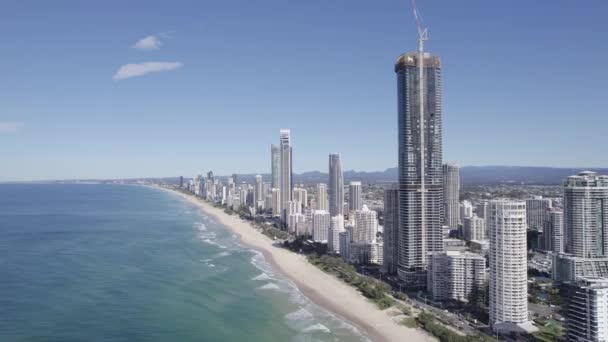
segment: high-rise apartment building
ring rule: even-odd
[[[440,253],[434,253],[430,255],[427,277],[427,289],[432,295],[434,300],[441,301],[453,300],[466,302],[470,300],[472,295],[482,290],[487,279],[485,257],[475,253],[456,251],[448,251]]]
[[[312,215],[312,237],[315,242],[327,242],[328,238],[328,233],[330,225],[330,216],[329,212],[322,210],[315,210]]]
[[[295,200],[300,202],[304,208],[308,207],[308,193],[306,189],[298,187],[294,187],[292,196],[293,200]]]
[[[451,228],[457,228],[460,221],[460,212],[459,208],[460,192],[460,169],[458,165],[448,163],[443,165],[443,200],[444,220],[443,224]]]
[[[344,231],[344,216],[338,215],[330,218],[330,225],[328,233],[328,251],[331,253],[340,253],[340,233]]]
[[[480,218],[474,214],[472,217],[467,217],[463,219],[464,239],[468,241],[474,240],[478,241],[487,239],[486,232],[485,219]]]
[[[363,205],[362,209],[355,211],[353,215],[354,219],[353,233],[352,238],[353,242],[360,243],[374,242],[376,240],[376,236],[378,229],[377,213],[375,211],[371,210],[365,205]]]
[[[400,56],[395,65],[398,90],[398,131],[399,201],[399,255],[398,276],[411,286],[426,287],[426,273],[429,253],[443,251],[442,230],[443,216],[442,121],[441,92],[441,66],[440,59],[422,51],[422,43],[420,50],[414,53],[406,53]]]
[[[361,210],[363,204],[362,199],[362,186],[361,182],[357,181],[352,181],[349,185],[349,199],[348,203],[349,207],[349,211]]]
[[[280,164],[281,156],[279,147],[273,144],[271,147],[271,188],[280,188]]]
[[[276,188],[272,188],[271,191],[271,198],[272,210],[273,216],[280,216],[282,212],[281,193],[280,189]]]
[[[344,215],[344,186],[341,159],[339,154],[329,154],[329,185],[328,189],[329,197],[329,210],[331,217],[339,215]]]
[[[286,214],[287,202],[292,199],[292,151],[290,135],[290,129],[280,129],[280,170],[281,212],[281,217],[284,223],[286,220]]]
[[[264,207],[265,194],[264,191],[264,185],[263,180],[261,175],[256,175],[255,179],[254,196],[254,206],[257,210],[257,208],[263,209]]]
[[[397,272],[398,256],[398,227],[399,229],[398,222],[399,217],[398,210],[398,189],[387,189],[384,193],[384,209],[383,254],[384,252],[382,270],[389,274],[394,274]]]
[[[526,206],[527,214],[526,212],[528,230],[534,230],[532,231],[542,232],[543,230],[545,220],[545,216],[548,209],[552,208],[552,203],[551,199],[547,199],[540,196],[535,196],[534,198],[526,200]]]
[[[323,210],[327,211],[329,210],[327,189],[327,184],[323,183],[319,183],[318,185],[317,183],[316,194],[316,210]]]
[[[545,221],[543,229],[544,247],[545,250],[550,251],[557,253],[564,253],[563,225],[563,211],[555,208],[550,208],[552,209],[548,209],[545,215]]]
[[[490,201],[489,235],[490,244],[489,257],[490,268],[489,281],[489,308],[490,324],[496,332],[505,332],[533,329],[528,317],[527,255],[526,236],[527,225],[526,220],[526,205],[524,201],[501,200]]]
[[[570,176],[567,180],[564,187],[564,219],[565,251],[577,257],[585,258],[604,257],[608,256],[608,176],[599,176],[594,172],[582,172],[575,176]]]
[[[608,341],[608,278],[589,278],[581,277],[577,281],[565,284],[562,291],[565,301],[563,308],[563,312],[566,319],[566,340],[577,342],[601,342]]]

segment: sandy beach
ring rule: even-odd
[[[355,289],[333,276],[324,272],[308,262],[305,257],[282,248],[274,246],[271,239],[254,229],[248,222],[241,219],[237,216],[229,215],[222,210],[194,197],[180,192],[167,189],[198,207],[207,214],[212,216],[239,237],[242,243],[261,252],[276,271],[292,280],[305,295],[316,304],[349,321],[355,325],[374,341],[436,341],[431,337],[420,330],[408,328],[395,322],[389,312],[379,310],[374,304],[370,302]]]

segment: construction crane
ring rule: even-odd
[[[428,252],[427,239],[427,221],[426,204],[427,199],[426,178],[426,143],[425,130],[427,130],[425,116],[425,100],[426,94],[425,90],[424,63],[424,43],[428,38],[428,29],[423,26],[422,19],[418,11],[416,4],[416,0],[412,0],[412,7],[418,30],[419,38],[418,61],[419,83],[418,81],[419,107],[419,130],[420,152],[420,216],[421,218],[420,225],[422,261],[426,261],[426,253]]]
[[[417,0],[412,0],[412,7],[414,16],[416,21],[419,37],[419,52],[423,52],[424,50],[424,42],[428,40],[429,39],[428,30],[424,25],[422,19],[422,18],[417,8],[416,1]]]

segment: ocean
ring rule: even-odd
[[[301,294],[292,282],[278,276],[260,254],[240,244],[234,235],[216,221],[174,194],[155,188],[133,185],[79,184],[0,184],[0,341],[368,341],[366,337],[353,326],[314,304]]]

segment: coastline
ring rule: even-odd
[[[332,275],[326,273],[309,263],[304,255],[297,254],[274,245],[272,240],[252,227],[249,222],[243,220],[236,216],[226,214],[222,209],[214,207],[208,203],[197,198],[172,189],[157,187],[175,194],[194,205],[207,214],[213,217],[238,237],[239,241],[243,244],[262,253],[267,261],[275,271],[294,282],[300,291],[314,303],[352,323],[373,341],[393,341],[405,339],[409,341],[435,341],[437,340],[418,329],[408,328],[395,322],[390,314],[386,311],[381,311],[354,288],[344,283]]]

